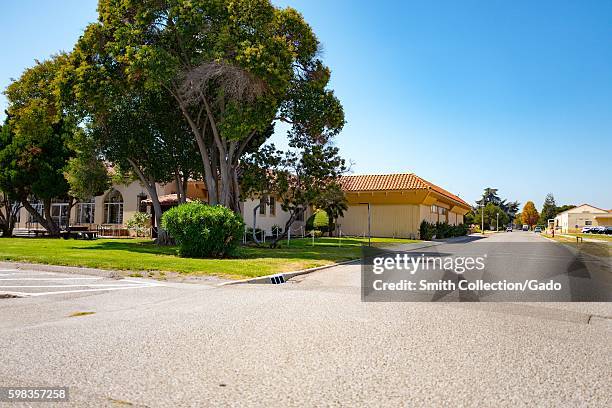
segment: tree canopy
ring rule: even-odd
[[[316,37],[301,15],[292,8],[279,9],[268,0],[188,1],[127,0],[121,2],[101,0],[99,4],[99,21],[88,26],[71,55],[73,69],[64,75],[64,93],[71,94],[82,103],[81,112],[90,115],[103,115],[129,92],[148,90],[163,92],[171,97],[191,131],[189,143],[194,140],[200,157],[211,204],[221,203],[239,212],[240,195],[238,177],[239,162],[253,138],[263,135],[274,121],[280,120],[291,124],[290,139],[306,139],[313,143],[324,143],[340,131],[345,123],[341,105],[328,86],[331,71],[318,59],[320,46]]]

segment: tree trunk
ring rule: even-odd
[[[0,230],[2,233],[2,237],[11,237],[13,232],[18,212],[20,211],[21,207],[20,205],[16,205],[8,198],[9,197],[2,192],[2,200],[0,204]],[[4,209],[2,212],[2,208]]]
[[[51,236],[55,237],[59,236],[59,228],[55,224],[50,217],[50,200],[46,200],[44,204],[45,206],[45,214],[48,214],[48,219],[39,214],[29,202],[27,199],[22,199],[21,203],[32,216],[36,222],[45,228],[49,234]]]
[[[333,235],[335,227],[335,221],[328,213],[328,233],[329,237],[333,237]]]
[[[155,217],[155,226],[157,230],[157,236],[155,243],[159,245],[171,245],[172,243],[170,238],[166,231],[161,228],[161,224],[162,210],[157,191],[154,181],[145,176],[143,172],[137,164],[135,160],[128,158],[128,161],[147,190],[152,201]]]
[[[290,217],[286,223],[285,226],[283,233],[278,236],[271,242],[270,247],[273,248],[277,248],[279,242],[287,237],[288,232],[290,227],[294,223],[297,218],[297,216],[305,211],[305,208],[301,208],[296,210],[296,211],[291,213]]]

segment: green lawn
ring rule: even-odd
[[[604,241],[608,241],[612,242],[612,235],[596,234],[592,234],[575,233],[571,233],[566,235],[577,236],[592,239]]]
[[[360,256],[360,246],[367,241],[360,238],[344,238],[339,242],[337,238],[317,238],[313,247],[311,239],[292,239],[289,247],[284,243],[282,247],[277,249],[248,247],[241,248],[236,258],[228,259],[209,259],[181,258],[177,256],[175,247],[158,247],[148,240],[138,239],[100,239],[92,241],[39,238],[0,238],[0,260],[15,261],[133,271],[158,271],[200,275],[215,275],[236,278],[253,277],[314,267],[357,258]],[[373,238],[375,244],[417,242],[415,241],[399,239]]]

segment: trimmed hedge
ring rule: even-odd
[[[162,225],[175,240],[179,248],[179,256],[184,257],[211,257],[220,258],[234,254],[242,239],[244,228],[244,223],[242,217],[224,206],[212,206],[198,202],[191,202],[174,207],[165,212],[162,217]]]
[[[436,239],[440,239],[467,235],[468,229],[465,224],[461,224],[454,226],[444,222],[430,223],[424,220],[423,220],[420,226],[419,231],[420,235],[420,239],[425,240],[431,240],[435,236]]]

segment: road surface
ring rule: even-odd
[[[376,303],[360,302],[360,265],[345,265],[298,277],[282,285],[237,285],[218,287],[212,284],[166,283],[135,279],[129,281],[106,278],[88,280],[89,275],[44,273],[5,268],[0,275],[1,292],[42,293],[36,296],[0,299],[0,386],[69,386],[71,406],[284,406],[458,406],[612,406],[611,303]],[[553,257],[558,245],[529,232],[500,233],[482,241],[503,243],[522,242],[543,244],[542,258]],[[438,246],[436,250],[451,253],[473,250],[477,242]],[[515,273],[510,264],[504,274]],[[40,288],[14,287],[32,285]]]

